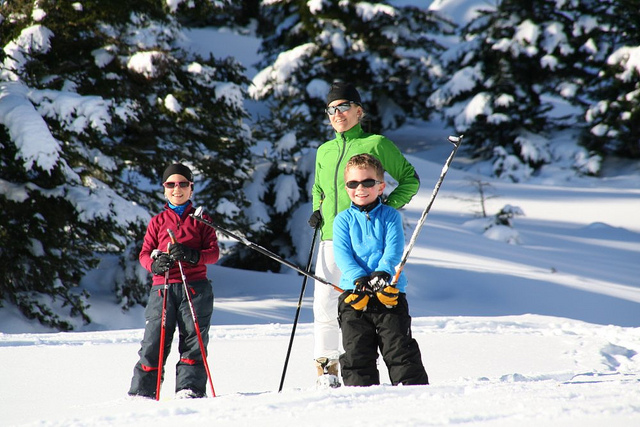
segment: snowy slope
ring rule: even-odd
[[[141,330],[56,334],[28,334],[0,335],[0,376],[2,380],[0,421],[1,425],[80,426],[190,426],[205,425],[228,426],[379,426],[388,425],[421,426],[467,425],[478,426],[637,426],[640,421],[639,329],[596,325],[554,317],[525,315],[504,317],[432,317],[414,319],[414,334],[420,344],[432,384],[428,386],[394,387],[388,385],[366,388],[343,388],[329,391],[312,389],[314,373],[311,363],[312,327],[305,323],[298,329],[283,392],[277,393],[290,330],[286,325],[213,326],[209,361],[218,398],[196,400],[173,400],[171,374],[164,386],[161,401],[130,400],[125,397],[132,366],[135,362]],[[168,361],[169,374],[176,360],[175,347]]]
[[[466,159],[458,158],[449,172],[406,267],[413,326],[431,382],[430,386],[351,388],[323,391],[313,389],[311,283],[307,289],[282,394],[277,392],[302,281],[299,275],[251,272],[213,266],[209,270],[216,298],[212,324],[209,362],[218,397],[193,401],[173,400],[173,367],[177,360],[175,343],[170,357],[161,402],[126,399],[144,322],[140,306],[123,314],[113,300],[111,276],[115,267],[107,260],[84,282],[92,294],[89,314],[94,321],[72,333],[56,333],[24,319],[11,306],[0,309],[0,426],[172,426],[176,425],[257,426],[431,426],[639,426],[640,418],[640,243],[638,164],[605,164],[606,178],[577,178],[549,172],[524,184],[513,184],[462,171]],[[388,135],[409,154],[423,182],[420,192],[404,210],[408,238],[426,203],[451,147],[446,141],[447,130],[436,124],[411,123]],[[491,215],[506,204],[520,207],[524,213],[513,221],[519,244],[507,244],[504,233],[486,237],[476,223],[469,177],[489,181],[497,196],[486,204]],[[204,53],[214,45],[253,59],[257,45],[250,39],[249,49],[240,48],[232,34],[224,34],[225,43],[212,43],[205,32],[194,32],[192,44]],[[489,1],[436,0],[430,5],[460,22],[471,18],[474,8]],[[381,364],[383,382],[389,381]],[[415,0],[394,2],[416,4]]]
[[[474,219],[467,203],[453,196],[464,191],[466,174],[453,167],[447,177],[405,270],[410,280],[409,299],[414,321],[413,332],[420,345],[432,385],[420,387],[376,387],[320,391],[313,389],[311,283],[306,293],[283,391],[277,393],[302,280],[297,274],[278,274],[243,271],[216,266],[209,268],[216,298],[212,324],[209,362],[218,398],[195,401],[173,400],[176,342],[168,363],[168,377],[159,403],[125,398],[142,333],[143,317],[140,307],[123,315],[111,299],[107,270],[96,273],[90,314],[95,322],[75,333],[24,333],[43,329],[5,311],[0,311],[0,380],[0,424],[53,426],[134,425],[144,426],[185,425],[273,426],[294,425],[440,425],[515,426],[601,425],[634,426],[640,424],[640,294],[639,283],[640,234],[632,214],[637,211],[638,192],[622,177],[609,183],[586,180],[568,186],[530,183],[526,185],[492,182],[499,190],[496,206],[508,203],[520,206],[526,214],[514,221],[522,243],[515,245],[488,238],[465,224]],[[445,145],[410,157],[424,182],[420,192],[404,211],[410,234],[429,196],[449,147]],[[381,364],[383,383],[389,381]]]

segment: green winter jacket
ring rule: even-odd
[[[381,135],[366,133],[359,124],[342,133],[336,132],[336,138],[326,142],[319,147],[316,156],[314,184],[312,188],[313,204],[313,211],[321,209],[322,217],[321,240],[333,240],[333,222],[337,214],[350,206],[351,202],[345,188],[344,177],[344,170],[347,162],[353,155],[367,153],[373,155],[380,160],[386,172],[398,182],[398,186],[389,194],[385,204],[397,209],[407,204],[418,191],[420,182],[414,168],[406,159],[392,141]]]

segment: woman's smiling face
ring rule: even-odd
[[[344,112],[336,111],[334,115],[329,115],[330,122],[336,132],[344,132],[355,126],[359,121],[362,108],[358,104],[351,103],[351,108]],[[336,100],[330,103],[328,107],[336,106],[348,102],[347,100],[342,99],[340,100]]]

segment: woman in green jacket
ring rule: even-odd
[[[333,222],[338,213],[348,208],[351,202],[345,189],[344,176],[345,165],[353,155],[367,153],[378,158],[389,175],[398,182],[397,187],[389,194],[384,203],[397,209],[407,204],[418,191],[420,182],[414,168],[406,159],[394,143],[385,136],[363,132],[360,122],[365,114],[359,93],[351,83],[335,82],[328,93],[326,113],[336,134],[335,138],[322,144],[318,149],[316,156],[314,184],[312,190],[314,212],[308,221],[312,228],[320,227],[321,237],[316,264],[315,274],[335,284],[340,282],[340,272],[334,261],[333,250]],[[321,283],[315,283],[314,292],[314,355],[318,372],[318,386],[339,387],[340,383],[338,377],[338,358],[340,354],[340,341],[337,310],[339,293],[331,287]]]

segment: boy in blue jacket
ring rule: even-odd
[[[369,154],[359,154],[350,158],[344,173],[345,187],[351,201],[351,207],[336,216],[333,227],[334,253],[336,263],[342,273],[339,287],[345,291],[339,298],[338,313],[345,353],[339,357],[344,385],[350,386],[367,386],[380,384],[377,362],[379,348],[389,373],[392,384],[415,385],[428,384],[428,376],[422,363],[420,350],[416,341],[411,335],[411,323],[405,291],[407,280],[402,272],[396,285],[391,286],[390,281],[402,257],[404,245],[404,235],[401,216],[397,210],[380,202],[385,187],[383,166],[377,158]]]

